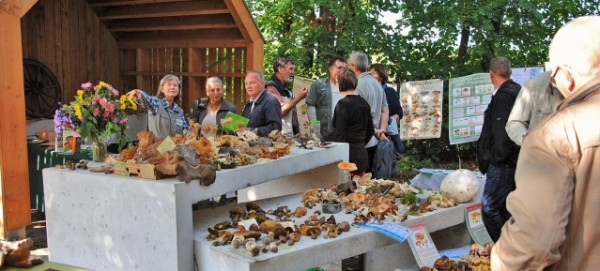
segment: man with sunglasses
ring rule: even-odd
[[[549,57],[553,67],[551,77],[557,87],[565,98],[558,106],[557,111],[527,136],[523,143],[516,171],[516,190],[508,196],[507,207],[513,217],[504,225],[500,238],[492,250],[491,257],[492,270],[597,270],[600,265],[600,162],[600,124],[598,120],[600,113],[600,16],[588,16],[575,19],[561,28],[553,38],[549,51]]]

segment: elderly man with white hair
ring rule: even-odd
[[[524,139],[516,171],[516,190],[508,196],[507,207],[513,217],[503,226],[501,236],[491,253],[492,270],[598,270],[600,266],[600,127],[599,119],[600,113],[600,16],[587,16],[575,19],[564,26],[557,32],[550,46],[549,57],[553,67],[551,77],[565,98],[558,106],[557,111]]]

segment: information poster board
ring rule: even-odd
[[[308,112],[306,103],[304,98],[296,106],[296,107],[300,129],[300,134],[305,135],[310,135],[310,125],[308,116],[307,112]],[[309,79],[295,76],[292,89],[292,91],[295,98],[298,94],[298,92],[304,88],[307,88],[309,91],[311,85],[314,80]]]
[[[489,73],[479,73],[463,77],[449,79],[449,136],[449,140],[451,145],[459,144],[477,141],[481,133],[484,119],[484,113],[491,100],[494,89]]]
[[[522,86],[531,78],[540,73],[544,72],[544,67],[527,67],[523,68],[512,68],[512,74],[511,79],[516,82]]]
[[[451,145],[459,144],[477,141],[480,135],[483,122],[484,113],[491,99],[494,88],[489,77],[489,73],[480,73],[462,77],[449,79],[449,91],[451,92],[449,96],[449,136]],[[512,74],[511,79],[522,86],[531,78],[540,73],[544,72],[544,67],[525,67],[523,68],[512,68]]]
[[[441,138],[441,133],[443,94],[443,80],[435,79],[434,80],[414,81],[403,83],[400,89],[400,101],[403,111],[403,117],[400,121],[399,129],[399,133],[402,140],[415,139],[420,139]]]

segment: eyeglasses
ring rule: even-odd
[[[564,72],[571,73],[571,69],[569,66],[565,65],[556,65],[556,66],[552,71],[550,79],[550,81],[553,87],[556,87],[556,83],[555,78],[558,73],[559,70],[563,70]]]

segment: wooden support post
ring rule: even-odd
[[[187,56],[188,64],[187,62],[188,72],[191,74],[204,72],[202,63],[203,59],[202,53],[204,50],[197,48],[187,48],[188,58]],[[188,82],[187,90],[189,101],[186,105],[189,107],[191,105],[191,101],[198,99],[205,96],[204,86],[202,84],[202,80],[200,76],[190,76]]]
[[[35,4],[35,0],[5,0],[0,2],[0,64],[0,74],[4,75],[0,83],[0,87],[3,91],[3,97],[0,101],[0,196],[1,200],[0,209],[0,238],[7,239],[12,231],[17,231],[23,234],[22,228],[31,223],[29,191],[28,161],[27,157],[25,105],[23,70],[23,55],[21,41],[21,29],[20,18]]]

